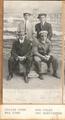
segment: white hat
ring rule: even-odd
[[[43,31],[45,30],[41,31],[40,30],[39,34],[48,34],[48,31]]]
[[[27,13],[29,16],[33,14],[31,12],[27,10],[28,11],[24,11],[23,15],[25,16]]]

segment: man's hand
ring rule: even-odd
[[[18,59],[21,61],[25,60],[27,58],[25,56],[21,57],[22,56],[18,56]]]
[[[46,56],[42,56],[43,59],[46,60]]]
[[[47,55],[45,56],[47,61],[50,59],[50,55]]]

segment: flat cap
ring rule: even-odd
[[[38,18],[42,17],[40,16],[45,16],[46,18],[47,14],[45,13],[40,13],[39,15],[38,13]]]
[[[27,34],[23,31],[18,31],[20,32],[16,32],[16,35],[23,35]]]
[[[40,31],[39,33],[40,35],[43,34],[48,34],[48,31]]]

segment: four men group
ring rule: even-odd
[[[17,31],[17,39],[13,44],[11,52],[11,55],[8,61],[8,68],[9,72],[8,79],[9,80],[13,77],[13,73],[15,72],[19,74],[21,73],[21,70],[22,66],[21,68],[22,64],[24,66],[23,73],[24,79],[27,84],[29,80],[28,78],[28,74],[30,71],[32,65],[33,63],[36,69],[36,71],[39,75],[39,77],[42,81],[43,79],[43,71],[41,69],[41,62],[43,62],[47,64],[47,72],[50,72],[50,64],[52,64],[53,74],[53,76],[57,77],[57,71],[58,65],[57,61],[51,53],[51,45],[52,29],[51,24],[47,23],[46,21],[46,17],[47,15],[45,13],[41,14],[38,15],[38,19],[41,21],[35,25],[35,32],[33,32],[32,25],[29,20],[29,17],[32,15],[29,13],[23,13],[25,21],[24,22],[19,24]]]

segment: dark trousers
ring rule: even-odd
[[[27,76],[30,71],[31,66],[32,62],[32,57],[29,57],[22,61],[17,60],[11,56],[8,61],[8,67],[9,75],[13,76],[13,73],[20,73],[20,65],[23,65],[24,69],[23,73],[24,73],[25,76]]]
[[[58,65],[57,59],[56,59],[52,56],[49,57],[51,58],[47,61],[46,59],[43,59],[37,56],[34,56],[34,63],[36,68],[36,72],[39,74],[43,73],[41,69],[42,65],[41,67],[41,62],[43,62],[47,64],[47,67],[50,67],[50,64],[52,64],[53,74],[56,74],[57,73]]]

